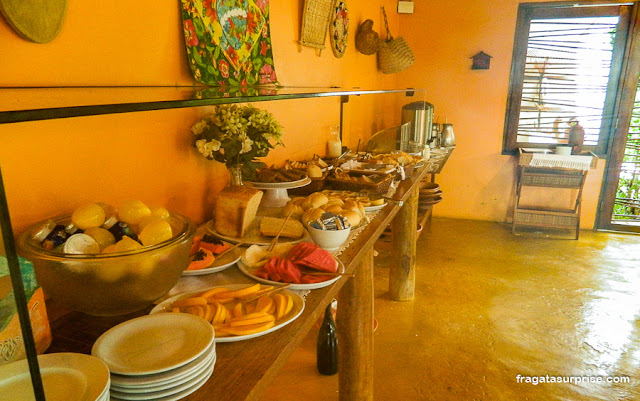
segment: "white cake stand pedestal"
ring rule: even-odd
[[[290,199],[287,189],[302,187],[311,183],[311,179],[307,177],[303,179],[291,182],[275,183],[268,183],[245,181],[244,184],[251,187],[265,191],[260,204],[261,207],[273,208],[284,207]]]

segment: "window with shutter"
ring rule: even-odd
[[[613,114],[622,58],[628,27],[630,6],[626,4],[608,5],[565,3],[523,3],[519,8],[512,64],[509,99],[505,122],[504,153],[513,153],[519,148],[552,148],[559,144],[567,144],[570,129],[579,124],[584,130],[584,149],[603,154],[606,150],[609,136],[614,124]]]

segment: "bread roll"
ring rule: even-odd
[[[310,194],[309,199],[311,203],[311,207],[315,208],[319,208],[327,204],[329,200],[327,196],[325,194],[319,193],[315,193],[311,195]]]
[[[291,214],[291,218],[299,220],[302,215],[304,211],[302,207],[293,203],[290,200],[284,207],[282,211],[283,218],[284,217],[289,216],[289,214]]]
[[[302,223],[305,227],[307,226],[309,222],[314,221],[321,218],[323,213],[324,213],[324,210],[320,209],[310,209],[306,211],[302,215],[301,219]]]
[[[308,209],[312,208],[312,204],[310,199],[308,196],[307,198],[303,200],[300,204],[300,205],[304,210],[308,210]]]
[[[310,165],[307,169],[307,173],[310,178],[322,178],[323,174],[322,170],[319,166],[315,165]]]
[[[359,210],[358,203],[357,201],[351,200],[346,200],[344,204],[343,209],[348,210],[352,210],[357,211]]]
[[[353,210],[345,210],[340,214],[347,219],[351,226],[353,228],[360,224],[361,220],[361,215],[357,212]]]
[[[379,198],[371,201],[371,206],[379,206],[384,204],[384,200],[383,198]]]
[[[341,206],[337,205],[332,205],[324,208],[325,212],[330,212],[336,214],[340,214],[343,210],[343,208]]]

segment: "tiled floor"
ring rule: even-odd
[[[375,314],[380,325],[375,334],[375,400],[573,400],[640,400],[640,236],[582,231],[579,241],[512,235],[508,225],[487,222],[434,219],[430,236],[425,231],[419,240],[416,298],[410,303],[393,302],[387,297],[389,252],[382,249],[376,261]],[[297,350],[263,398],[269,401],[338,400],[338,376],[325,377],[317,374],[315,366],[315,329]],[[604,383],[518,383],[517,376],[526,377],[553,376],[568,380],[573,376],[603,377]],[[631,383],[606,383],[607,378],[630,377]]]

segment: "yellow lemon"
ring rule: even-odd
[[[118,205],[118,220],[125,222],[131,225],[137,225],[141,219],[150,215],[152,211],[144,203],[138,200],[125,200]]]
[[[101,226],[104,222],[105,218],[105,211],[100,205],[93,203],[78,207],[73,213],[72,216],[72,223],[77,227],[84,230],[84,229],[92,227],[97,227]]]
[[[116,243],[115,237],[112,233],[105,229],[100,227],[91,227],[84,230],[84,233],[88,235],[94,239],[98,244],[101,250],[103,250],[107,247]]]
[[[173,236],[171,227],[169,223],[163,220],[154,220],[146,225],[139,234],[139,238],[143,245],[147,246],[154,245],[167,240]]]

